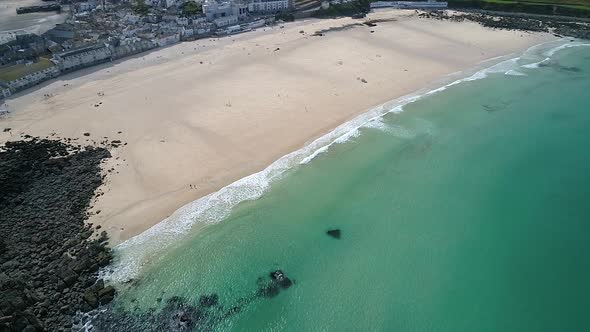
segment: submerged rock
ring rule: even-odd
[[[209,295],[203,295],[199,298],[199,302],[200,306],[205,307],[211,307],[217,305],[219,299],[217,294],[213,294]]]
[[[90,319],[95,331],[214,331],[228,319],[241,312],[249,305],[261,299],[269,299],[278,295],[281,291],[291,286],[295,283],[281,270],[276,270],[271,272],[265,277],[258,278],[257,282],[258,286],[256,292],[236,300],[232,303],[221,304],[218,294],[206,294],[199,296],[197,304],[185,298],[177,296],[173,296],[164,301],[166,305],[160,310],[152,309],[145,311],[137,310],[133,311],[119,310],[111,308]],[[75,330],[83,330],[84,319],[80,319],[80,323],[76,325]],[[162,298],[158,298],[157,303],[163,302]]]
[[[326,232],[326,234],[334,238],[339,239],[340,239],[341,235],[341,230],[339,229],[331,229]]]

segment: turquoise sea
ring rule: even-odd
[[[456,331],[590,331],[590,48],[588,43],[567,40],[540,45],[513,59],[507,58],[488,69],[464,74],[465,78],[429,93],[425,90],[376,109],[344,125],[306,148],[283,158],[265,170],[185,207],[156,227],[115,249],[119,261],[105,275],[118,285],[119,295],[112,308],[95,316],[85,327],[95,331]],[[282,287],[268,275],[278,269],[294,282],[290,287]],[[340,229],[340,239],[326,235],[326,231]]]

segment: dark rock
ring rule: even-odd
[[[100,302],[100,304],[106,304],[112,301],[114,297],[115,293],[115,289],[111,286],[106,286],[106,287],[100,290],[99,290],[97,294]]]
[[[218,295],[216,294],[212,294],[210,295],[203,295],[199,298],[199,302],[200,306],[206,307],[210,307],[214,306],[218,304]]]
[[[78,278],[78,274],[77,274],[71,269],[67,267],[61,269],[58,273],[58,275],[63,281],[66,286],[70,286],[74,284],[74,282],[76,282]]]
[[[105,148],[73,146],[61,141],[35,138],[27,135],[25,140],[6,142],[0,149],[0,229],[2,250],[0,256],[0,316],[6,317],[0,325],[0,332],[6,326],[13,331],[56,331],[71,327],[71,315],[78,310],[90,307],[84,297],[84,289],[96,282],[94,275],[100,264],[107,265],[111,258],[110,250],[105,247],[106,237],[92,239],[92,229],[85,224],[88,208],[96,190],[102,184],[101,161],[111,155]],[[104,297],[105,303],[109,295]]]
[[[256,293],[239,299],[225,306],[219,303],[219,298],[217,294],[206,294],[199,297],[199,302],[196,307],[192,302],[178,296],[173,296],[166,300],[163,308],[159,310],[152,308],[146,311],[136,310],[129,311],[125,310],[107,310],[91,320],[96,331],[216,331],[224,324],[224,320],[242,311],[250,304],[258,300],[272,298],[278,295],[282,290],[287,288],[293,284],[289,278],[280,270],[275,270],[268,275],[257,280],[258,288]],[[159,303],[163,300],[159,298],[155,301]]]
[[[93,309],[97,308],[99,304],[99,300],[94,291],[89,289],[89,290],[86,291],[83,296],[84,301],[90,306],[90,310]]]
[[[331,229],[326,232],[326,234],[334,238],[339,239],[340,239],[341,235],[341,230],[339,229]]]
[[[91,288],[92,290],[93,291],[97,293],[104,288],[104,281],[102,279],[98,279],[93,285]]]

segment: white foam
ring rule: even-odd
[[[527,76],[527,75],[523,73],[513,69],[506,71],[505,74],[505,75],[514,76]]]
[[[548,57],[541,61],[528,64],[520,66],[523,68],[534,69],[539,68],[542,64],[547,63],[551,61],[551,58]]]
[[[271,183],[279,178],[289,169],[297,165],[306,164],[329,149],[333,145],[345,142],[359,135],[361,128],[388,129],[382,119],[385,114],[402,112],[404,106],[426,96],[443,91],[454,85],[485,78],[491,73],[506,73],[518,67],[519,58],[512,58],[476,72],[472,75],[431,90],[422,90],[376,107],[339,126],[332,131],[310,143],[301,149],[286,155],[274,162],[262,171],[243,178],[211,194],[183,206],[166,219],[140,234],[115,247],[116,260],[110,269],[101,271],[102,277],[113,282],[126,282],[136,277],[145,266],[156,260],[160,252],[189,231],[195,223],[216,223],[227,217],[234,206],[241,202],[260,198],[270,187]],[[388,128],[398,137],[414,137],[416,133],[396,125]],[[432,133],[434,129],[431,124],[425,127],[427,133]]]
[[[590,43],[585,43],[578,41],[573,41],[575,42],[571,42],[564,44],[560,45],[551,49],[544,53],[547,57],[551,57],[556,53],[560,51],[568,48],[577,47],[585,47],[590,46]]]

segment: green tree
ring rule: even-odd
[[[202,6],[192,1],[187,1],[180,8],[183,14],[187,16],[194,16],[198,14],[202,13]]]
[[[137,14],[140,15],[144,16],[148,14],[149,12],[149,8],[145,3],[143,0],[134,0],[132,4],[133,11]]]

